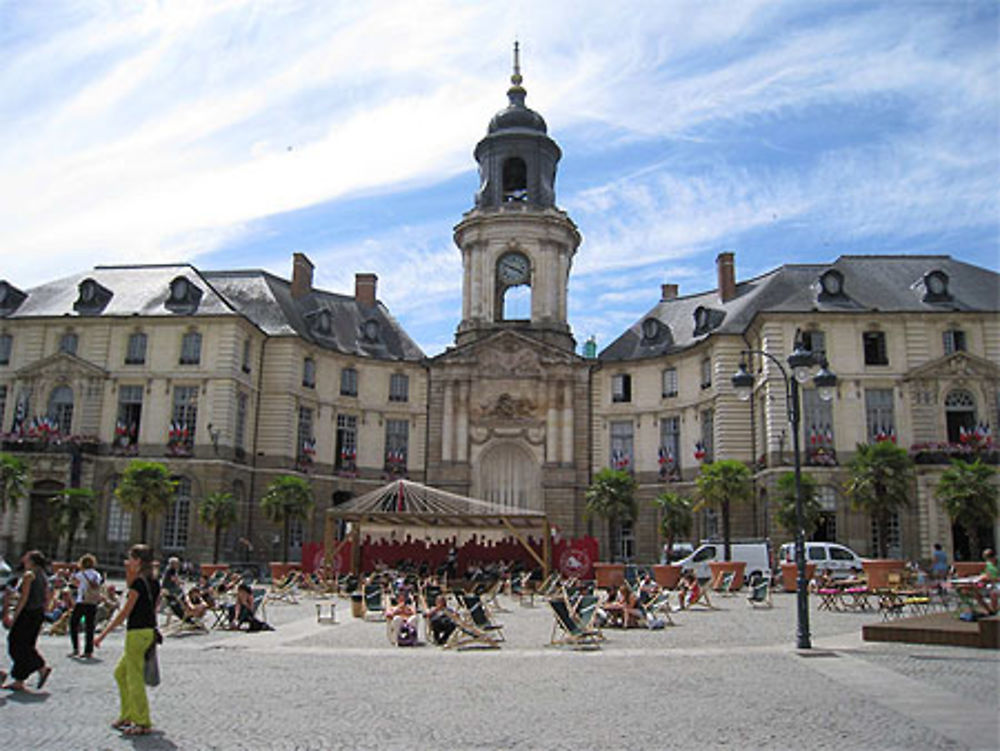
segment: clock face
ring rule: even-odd
[[[498,279],[504,284],[509,286],[523,284],[528,282],[530,277],[530,263],[527,257],[519,253],[508,253],[500,258],[497,268]]]

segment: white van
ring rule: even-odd
[[[746,566],[744,578],[746,582],[761,578],[770,579],[770,564],[768,543],[762,542],[731,542],[731,560],[744,562]],[[705,541],[690,555],[676,562],[684,570],[692,570],[698,579],[702,580],[711,578],[709,563],[725,561],[725,547],[723,541]]]
[[[862,559],[853,551],[845,546],[836,543],[826,542],[805,542],[806,562],[816,564],[818,574],[827,571],[832,572],[835,577],[848,577],[860,573],[862,569]],[[795,563],[795,543],[787,543],[780,546],[778,558],[779,563]]]

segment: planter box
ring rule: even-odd
[[[888,581],[890,574],[899,574],[901,578],[906,573],[905,561],[897,559],[866,559],[862,561],[863,569],[867,577],[867,584],[870,589],[879,588],[884,588],[889,586]]]
[[[735,591],[743,587],[746,565],[745,561],[710,561],[709,565],[711,572],[711,586],[714,590],[720,583],[724,574],[731,572],[735,575],[730,590]]]
[[[985,569],[985,562],[961,562],[955,561],[953,565],[955,576],[961,578],[971,577],[981,575]]]
[[[784,591],[793,593],[797,591],[797,565],[794,563],[784,562],[780,564],[782,586]],[[816,568],[816,564],[807,562],[806,565],[806,575],[807,583],[815,577]]]
[[[654,579],[658,586],[665,589],[674,589],[679,582],[682,571],[681,566],[673,564],[662,564],[652,566],[653,575]]]
[[[229,564],[200,564],[200,573],[202,577],[210,578],[218,571],[228,572],[229,568]]]
[[[597,588],[613,589],[618,587],[625,582],[625,563],[595,563],[593,564]]]

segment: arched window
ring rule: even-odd
[[[958,443],[962,441],[963,434],[974,432],[976,425],[976,406],[974,397],[971,393],[963,389],[956,389],[948,392],[944,403],[945,407],[948,441],[952,443]]]
[[[190,478],[182,477],[176,477],[177,485],[174,499],[164,519],[163,534],[163,549],[168,550],[183,550],[187,546],[191,499],[192,491]]]
[[[527,188],[527,168],[524,160],[519,157],[511,157],[504,162],[502,174],[503,186],[503,202],[513,202],[526,201],[528,197]]]
[[[73,411],[73,392],[69,386],[59,386],[52,390],[49,401],[48,415],[56,430],[63,434],[71,434]]]

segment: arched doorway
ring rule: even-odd
[[[503,441],[488,447],[483,453],[479,461],[472,492],[473,497],[512,509],[527,509],[542,510],[538,465],[532,453],[515,441]]]
[[[30,509],[26,542],[26,550],[38,549],[51,558],[57,553],[58,540],[52,533],[50,527],[51,506],[49,499],[64,489],[64,484],[53,480],[42,480],[34,484],[31,490],[29,499]]]

